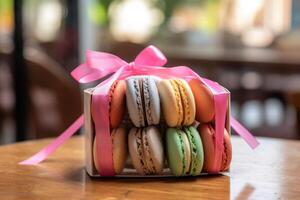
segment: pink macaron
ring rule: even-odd
[[[211,124],[203,124],[199,125],[198,130],[200,134],[202,140],[204,152],[204,162],[203,171],[208,172],[213,172],[213,165],[215,160],[214,153],[214,149],[215,131]],[[223,144],[224,146],[224,150],[222,156],[222,161],[220,166],[219,171],[224,171],[228,169],[230,165],[232,158],[232,147],[229,134],[228,133],[226,129],[224,129],[224,140]]]

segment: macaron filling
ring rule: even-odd
[[[149,142],[148,143],[147,133],[145,129],[142,130],[142,135],[143,149],[145,157],[145,160],[147,167],[149,173],[152,174],[156,173],[157,169],[156,171],[155,166],[153,160],[151,156]]]
[[[231,142],[229,137],[230,137],[226,129],[225,128],[224,135],[224,139],[223,143],[224,147],[224,152],[222,156],[222,163],[221,170],[224,171],[228,169],[232,158],[232,149]]]
[[[191,160],[191,165],[190,169],[189,174],[194,174],[196,171],[197,166],[195,165],[197,165],[195,161],[196,161],[197,157],[197,150],[195,144],[195,139],[193,135],[188,128],[185,128],[185,132],[187,133],[188,138],[190,142],[191,149],[191,151],[192,149],[191,154],[192,159],[191,157],[192,162]]]
[[[185,89],[182,85],[181,80],[177,79],[175,81],[180,92],[179,92],[181,100],[181,104],[183,108],[182,111],[183,109],[183,116],[182,114],[183,121],[182,119],[181,125],[183,125],[187,123],[191,120],[190,117],[191,113],[190,115],[190,108],[187,98],[187,94]]]
[[[178,132],[177,135],[180,141],[181,147],[181,149],[182,155],[186,155],[185,150],[185,145],[184,143],[182,134],[183,134],[185,133]],[[184,175],[186,172],[186,166],[187,168],[186,164],[186,160],[183,156],[182,163],[182,170],[181,174]],[[180,131],[179,128],[178,131]]]
[[[139,79],[138,79],[140,91],[141,104],[142,108],[143,120],[142,124],[145,126],[148,126],[147,120],[146,109],[145,104],[144,89],[144,80],[145,79],[141,78]]]
[[[135,135],[136,139],[136,143],[137,147],[138,157],[140,162],[140,166],[142,167],[144,173],[146,174],[150,173],[149,172],[144,159],[145,155],[144,156],[143,146],[142,133],[142,129],[136,129]]]
[[[180,92],[177,86],[177,84],[175,80],[170,80],[170,82],[172,86],[176,100],[176,110],[178,115],[177,115],[178,117],[177,122],[176,124],[180,125],[182,123],[183,117],[184,114],[182,105],[181,96]]]
[[[136,79],[133,81],[134,87],[136,98],[136,102],[135,102],[137,106],[138,109],[139,123],[140,124],[143,126],[145,125],[144,122],[144,120],[145,122],[144,117],[143,102],[141,92],[140,81]]]
[[[151,109],[151,108],[155,106],[151,104],[151,92],[149,90],[149,83],[150,79],[149,77],[147,78],[143,78],[143,92],[141,92],[145,95],[143,95],[144,105],[143,103],[145,110],[145,123],[148,124],[155,124],[152,114]]]
[[[228,148],[226,144],[225,140],[223,141],[224,151],[222,155],[222,161],[221,170],[226,170],[227,165],[228,161],[228,157],[227,152],[228,151],[227,148]]]
[[[194,175],[199,175],[202,169],[203,163],[203,155],[199,155],[202,151],[197,148],[203,148],[201,147],[197,147],[197,142],[199,146],[200,142],[201,144],[200,137],[199,135],[198,142],[196,138],[195,139],[196,135],[194,135],[199,133],[194,131],[197,131],[195,130],[191,130],[195,128],[189,127],[185,127],[184,130],[186,133],[188,137],[190,144],[192,152],[191,153],[191,165],[189,174]]]

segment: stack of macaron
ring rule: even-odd
[[[119,80],[114,82],[110,89],[109,94],[109,119],[111,134],[112,141],[113,163],[114,170],[116,174],[120,174],[123,171],[128,154],[127,141],[127,132],[125,127],[120,125],[123,120],[123,117],[126,112],[126,106],[125,102],[126,102],[125,96],[126,90],[126,82],[123,80]],[[96,148],[97,141],[95,136],[93,144],[93,155],[95,167],[98,172],[101,173],[100,168],[97,161],[101,159],[97,153]]]
[[[196,106],[196,111],[195,120],[201,124],[197,128],[199,133],[202,140],[203,147],[204,153],[204,159],[203,172],[213,172],[213,165],[215,160],[214,155],[214,143],[215,131],[213,127],[215,114],[214,101],[213,95],[209,88],[198,80],[197,79],[193,79],[189,81],[189,85],[193,93]],[[224,140],[223,145],[224,145],[221,165],[218,171],[225,171],[229,168],[232,157],[232,148],[231,143],[230,136],[228,132],[225,127],[224,132]]]
[[[112,86],[110,92],[109,107],[111,135],[113,148],[113,164],[115,173],[118,174],[122,173],[128,156],[128,151],[130,156],[128,160],[139,175],[150,175],[161,174],[168,171],[168,167],[172,174],[176,176],[198,175],[203,172],[212,172],[212,168],[214,163],[214,131],[213,127],[214,119],[214,102],[212,93],[206,86],[197,80],[186,81],[178,78],[170,79],[162,79],[152,76],[133,76],[123,80],[116,81]],[[230,164],[232,155],[230,137],[227,130],[224,130],[224,151],[220,171],[224,171],[228,169]],[[98,171],[97,160],[102,158],[99,158],[95,150],[96,138],[94,141],[94,158],[95,166]],[[130,120],[126,122],[126,115]]]
[[[164,166],[164,157],[163,138],[159,130],[156,126],[160,123],[161,108],[160,107],[160,99],[155,78],[150,76],[135,76],[126,80],[126,100],[129,116],[134,126],[129,132],[128,143],[129,151],[132,163],[137,172],[142,175],[153,174],[158,174],[162,173]]]

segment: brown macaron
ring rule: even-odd
[[[128,138],[128,143],[130,156],[134,167],[140,175],[161,174],[163,170],[164,162],[164,151],[162,137],[158,129],[154,126],[149,126],[144,128],[132,128],[129,133]]]

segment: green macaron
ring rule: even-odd
[[[201,139],[198,132],[195,127],[191,126],[187,127],[180,128],[168,128],[166,135],[167,151],[168,163],[172,173],[176,176],[180,176],[191,175],[195,176],[200,174],[202,170],[204,158],[204,153]]]

